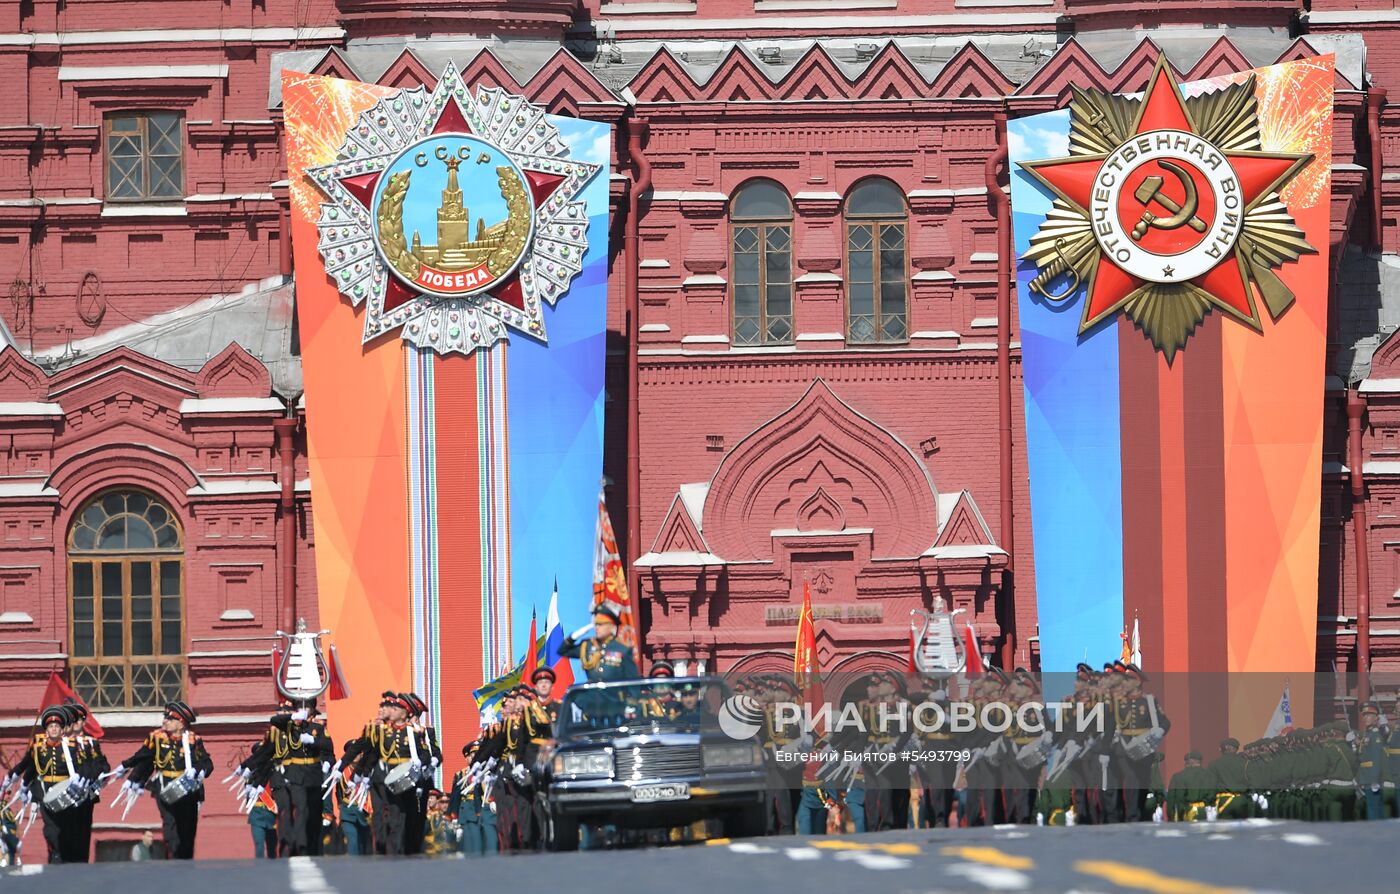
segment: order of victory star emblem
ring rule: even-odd
[[[318,248],[330,278],[355,307],[365,304],[364,343],[397,329],[405,341],[434,352],[467,354],[500,341],[512,329],[546,341],[542,304],[555,305],[582,269],[587,243],[588,214],[580,193],[601,167],[569,159],[569,147],[542,108],[497,88],[480,88],[474,97],[450,64],[431,94],[421,87],[387,96],[362,114],[343,140],[334,162],[307,170],[312,181],[327,198],[320,208]]]
[[[1054,193],[1053,206],[1023,256],[1038,268],[1028,288],[1044,301],[1065,301],[1085,287],[1081,333],[1122,311],[1170,361],[1209,311],[1215,308],[1262,332],[1256,293],[1276,320],[1296,297],[1275,270],[1303,254],[1315,254],[1281,198],[1282,189],[1312,160],[1312,155],[1262,151],[1253,76],[1220,90],[1186,99],[1165,60],[1160,58],[1145,94],[1140,99],[1072,88],[1069,157],[1022,163],[1022,167]]]

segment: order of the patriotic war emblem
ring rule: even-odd
[[[319,248],[328,275],[354,306],[366,305],[364,342],[396,330],[413,345],[438,352],[467,354],[503,339],[511,329],[546,340],[542,304],[554,305],[581,271],[587,247],[588,212],[579,194],[601,167],[569,159],[569,147],[542,108],[497,88],[481,88],[473,96],[450,64],[433,92],[418,88],[389,95],[359,116],[332,163],[308,169],[313,182],[326,196],[318,220]]]
[[[1253,76],[1217,91],[1186,99],[1165,60],[1160,58],[1145,95],[1138,99],[1071,87],[1069,157],[1020,163],[1023,168],[1054,193],[1053,205],[1022,258],[1037,265],[1028,289],[1041,301],[1068,301],[1083,287],[1085,295],[1081,334],[1122,311],[1170,361],[1211,309],[1218,310],[1262,332],[1256,294],[1277,320],[1296,297],[1275,271],[1303,254],[1316,254],[1281,198],[1282,189],[1312,160],[1312,155],[1262,151]]]

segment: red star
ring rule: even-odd
[[[1246,213],[1265,196],[1278,189],[1311,160],[1311,156],[1250,151],[1224,151],[1241,187],[1243,206]],[[1200,133],[1185,103],[1175,77],[1163,58],[1158,62],[1129,138],[1153,130],[1171,130]],[[1107,154],[1097,154],[1023,163],[1024,167],[1088,218],[1092,189]],[[1235,252],[1231,250],[1216,267],[1187,282],[1199,289],[1214,305],[1259,330],[1261,326],[1253,295]],[[1088,291],[1081,332],[1114,314],[1147,282],[1121,268],[1102,252],[1087,285]]]

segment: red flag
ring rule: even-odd
[[[816,648],[813,610],[811,605],[809,584],[804,581],[803,601],[794,649],[794,675],[800,678],[806,675],[817,673],[819,669]]]
[[[532,608],[531,625],[529,635],[527,653],[521,678],[522,681],[528,682],[538,663],[537,645],[538,641],[536,619],[536,615]]]
[[[40,711],[49,706],[60,704],[70,700],[80,705],[87,711],[87,705],[76,694],[57,672],[51,672],[41,704]],[[105,732],[92,713],[88,709],[83,728],[85,734],[94,738],[102,738]]]
[[[327,666],[329,681],[327,694],[328,700],[340,700],[348,698],[351,692],[342,670],[338,657],[338,653],[334,644],[329,646],[329,653],[327,657]]]
[[[985,668],[972,626],[968,624],[965,629],[966,673],[983,673]]]
[[[283,653],[280,643],[273,646],[271,653],[272,675],[274,683],[273,704],[280,704],[284,697],[278,684],[278,675]]]

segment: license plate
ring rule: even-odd
[[[674,783],[670,784],[662,784],[638,786],[631,790],[631,801],[639,803],[646,803],[668,801],[685,800],[690,797],[690,788],[688,783]]]

